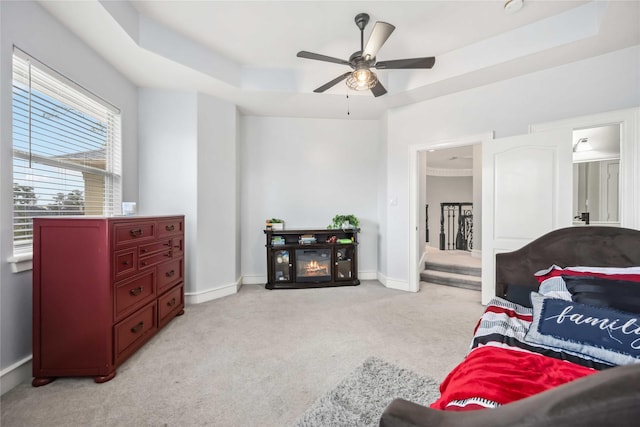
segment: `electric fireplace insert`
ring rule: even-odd
[[[331,249],[295,249],[296,278],[298,282],[309,282],[313,283],[320,282],[327,282],[332,280],[332,276]]]

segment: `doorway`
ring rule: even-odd
[[[410,183],[409,194],[409,277],[408,290],[414,292],[419,291],[420,272],[425,261],[426,253],[426,178],[428,158],[430,153],[435,162],[439,157],[445,162],[471,163],[472,175],[475,171],[472,187],[472,202],[474,206],[473,230],[481,230],[482,207],[481,188],[481,145],[493,139],[493,132],[484,134],[474,135],[455,139],[414,145],[410,147],[409,159],[410,163],[409,168]],[[430,238],[438,233],[438,242],[440,229],[439,220],[439,205],[438,212],[433,215],[429,214],[429,228]],[[481,235],[477,231],[474,237],[473,255],[480,256],[480,249]],[[435,165],[432,165],[431,173],[435,173]],[[436,224],[435,231],[433,224]]]

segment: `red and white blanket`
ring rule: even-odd
[[[532,310],[496,297],[488,305],[476,328],[469,353],[463,362],[451,371],[440,387],[441,397],[430,406],[433,408],[447,410],[468,410],[495,407],[527,397],[596,372],[609,366],[581,355],[550,347],[541,347],[525,342],[524,338],[532,321]]]

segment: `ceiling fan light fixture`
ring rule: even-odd
[[[349,76],[346,81],[347,86],[351,89],[361,91],[370,89],[378,83],[378,79],[375,73],[368,68],[364,67],[360,67],[353,71]]]

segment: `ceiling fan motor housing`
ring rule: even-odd
[[[356,69],[357,68],[365,66],[369,68],[373,65],[375,61],[375,57],[368,60],[365,60],[362,56],[362,51],[357,51],[352,54],[349,59],[349,62],[352,68]]]

